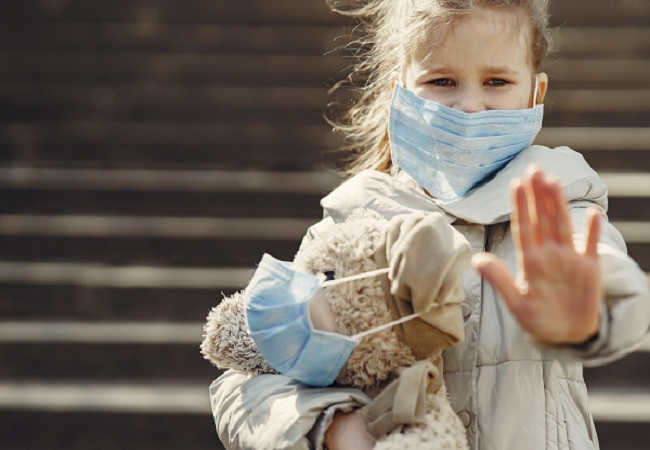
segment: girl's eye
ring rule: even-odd
[[[452,86],[455,84],[454,83],[451,79],[447,78],[436,78],[438,79],[433,79],[428,81],[427,84],[429,84],[442,87],[447,87]]]
[[[503,79],[500,79],[496,78],[494,79],[490,79],[485,83],[487,84],[494,87],[498,87],[505,86],[509,84],[509,82]]]

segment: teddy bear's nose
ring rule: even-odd
[[[335,271],[327,271],[323,273],[326,277],[326,281],[330,281],[335,279],[334,272]]]

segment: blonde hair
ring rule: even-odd
[[[335,112],[339,117],[328,119],[335,129],[345,135],[343,150],[349,154],[346,171],[350,176],[366,169],[371,169],[388,172],[392,166],[388,136],[388,121],[392,76],[396,70],[403,69],[406,58],[413,54],[417,46],[434,26],[443,27],[478,8],[493,9],[506,9],[521,11],[522,17],[528,20],[531,26],[531,46],[532,64],[535,72],[539,71],[548,52],[550,39],[548,0],[326,0],[331,9],[339,13],[354,17],[359,24],[354,28],[350,43],[356,62],[348,79],[338,83],[332,90],[345,86],[353,89],[356,95],[355,101],[342,111]]]

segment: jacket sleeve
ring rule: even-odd
[[[593,339],[584,344],[560,346],[549,349],[558,358],[580,359],[586,367],[603,365],[621,358],[636,349],[650,327],[650,296],[647,276],[627,254],[624,240],[616,228],[608,222],[603,211],[601,219],[601,230],[598,249],[601,269],[601,282],[603,286],[603,297],[600,332]],[[584,248],[585,240],[582,232],[586,209],[594,204],[586,201],[571,203],[571,213],[574,225],[574,238],[577,248]]]
[[[369,403],[370,399],[358,390],[349,388],[313,388],[305,386],[283,375],[262,375],[255,377],[248,377],[230,369],[210,385],[210,396],[212,411],[218,435],[226,449],[269,450],[290,449],[305,450],[322,448],[324,434],[336,411],[350,411]]]
[[[348,412],[361,407],[370,402],[370,398],[357,389],[336,387],[320,388],[309,387],[282,375],[262,375],[254,377],[247,376],[230,369],[210,385],[211,407],[218,436],[227,450],[321,449],[323,445],[323,437],[336,411]],[[303,245],[326,230],[333,224],[333,220],[326,216],[322,221],[311,227],[303,240]]]

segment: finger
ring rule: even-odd
[[[595,208],[589,208],[586,213],[585,228],[586,244],[585,251],[585,255],[590,257],[597,258],[598,256],[598,251],[597,251],[601,225],[600,211]]]
[[[521,295],[509,270],[503,261],[494,255],[489,253],[480,253],[473,256],[472,261],[472,265],[481,275],[485,279],[492,285],[511,310],[518,310],[521,299]]]
[[[513,238],[519,254],[527,251],[534,243],[534,236],[531,221],[529,206],[525,188],[519,179],[515,179],[511,184],[511,193],[513,208],[511,214],[511,225],[513,234]]]
[[[555,177],[551,177],[549,181],[549,185],[551,189],[553,201],[553,207],[555,211],[555,223],[554,228],[556,231],[556,235],[559,243],[567,245],[573,245],[573,232],[571,219],[568,210],[568,204],[565,197],[559,180]]]
[[[529,199],[532,203],[533,223],[533,227],[535,234],[536,243],[540,244],[550,239],[555,239],[552,224],[553,220],[553,213],[549,206],[549,190],[543,173],[539,167],[533,167],[530,174],[529,191],[530,192]]]

